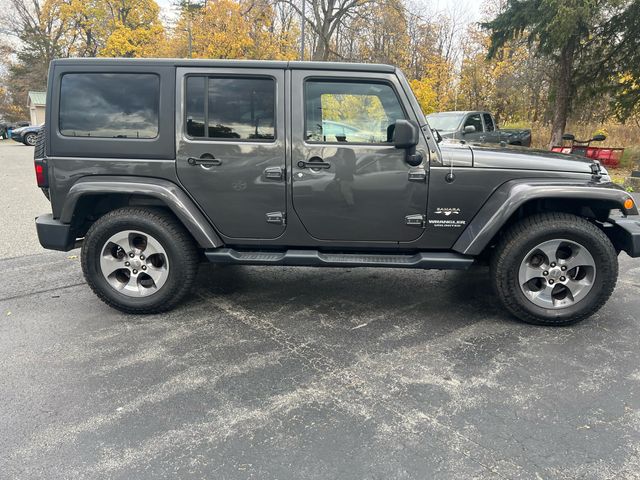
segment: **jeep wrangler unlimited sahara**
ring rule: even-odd
[[[494,288],[507,310],[526,322],[556,325],[572,323],[594,314],[608,299],[616,284],[619,251],[640,257],[640,219],[632,197],[614,185],[600,164],[583,158],[544,152],[466,144],[438,144],[403,74],[393,66],[306,62],[187,60],[67,59],[52,61],[49,72],[46,127],[40,132],[35,152],[36,181],[50,199],[53,212],[35,219],[40,242],[45,248],[66,251],[82,244],[82,269],[89,285],[105,303],[126,312],[147,313],[172,309],[192,288],[200,259],[226,264],[343,267],[384,267],[434,269],[464,269],[488,259]]]

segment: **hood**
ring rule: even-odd
[[[476,144],[467,144],[473,155],[473,166],[481,168],[496,168],[552,171],[581,173],[592,174],[591,166],[595,161],[584,157],[522,147],[512,146],[492,146]]]

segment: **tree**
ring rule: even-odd
[[[438,98],[437,94],[433,88],[430,79],[426,78],[421,80],[415,79],[410,81],[411,88],[419,103],[424,114],[426,115],[434,112],[438,110]]]
[[[640,111],[640,0],[620,1],[610,9],[610,15],[599,27],[596,32],[589,40],[590,51],[594,53],[586,62],[586,67],[583,71],[580,80],[592,84],[594,92],[603,91],[610,95],[614,114],[619,120],[624,121],[631,117],[637,118]]]
[[[17,47],[4,54],[2,58],[9,58],[5,83],[8,88],[3,101],[3,113],[9,117],[26,117],[27,94],[29,90],[46,90],[49,62],[55,58],[69,56],[70,35],[68,25],[62,18],[60,12],[61,2],[57,0],[9,0],[9,7],[4,10],[0,19],[0,23],[4,32],[15,40]]]
[[[373,2],[375,0],[300,0],[305,3],[304,19],[311,30],[313,38],[312,60],[321,61],[329,60],[331,56],[338,56],[333,42],[340,28],[361,14],[365,6]],[[292,0],[277,0],[287,4],[296,11],[299,16],[303,18],[303,13],[299,5],[300,1]]]
[[[61,11],[62,19],[71,26],[73,33],[72,51],[74,55],[81,56],[146,57],[158,55],[164,32],[164,28],[159,19],[159,7],[155,0],[58,0],[62,3]]]
[[[172,56],[182,57],[189,56],[198,58],[294,59],[297,54],[295,29],[289,31],[283,30],[277,21],[276,10],[267,1],[209,0],[194,14],[188,10],[182,11],[169,42],[168,53]]]
[[[612,1],[600,0],[509,0],[506,8],[492,20],[482,25],[491,32],[491,43],[488,53],[488,58],[493,58],[500,49],[510,41],[523,37],[527,38],[529,44],[540,55],[554,59],[555,80],[553,95],[554,107],[553,111],[551,145],[560,143],[570,111],[572,95],[575,87],[576,61],[583,53],[584,41],[589,38],[599,18],[598,12]]]

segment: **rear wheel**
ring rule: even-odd
[[[25,135],[24,140],[25,145],[31,146],[35,146],[37,141],[37,134],[35,133],[29,133]]]
[[[127,207],[110,212],[95,222],[86,234],[82,250],[82,267],[87,282],[97,296],[110,306],[129,313],[155,313],[171,309],[189,292],[197,271],[199,258],[197,250],[190,235],[172,215],[164,211]]]
[[[524,322],[546,325],[565,325],[577,322],[590,316],[601,308],[614,290],[618,272],[617,256],[615,249],[606,235],[596,226],[583,218],[563,213],[545,213],[526,218],[511,228],[504,236],[496,249],[491,262],[492,278],[495,290],[505,307]]]

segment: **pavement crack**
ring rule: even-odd
[[[58,287],[31,292],[7,297],[0,298],[0,302],[18,299],[49,292],[58,291],[76,287],[86,285],[86,282],[82,282],[80,283],[74,284]]]
[[[367,401],[370,408],[378,407],[397,419],[396,426],[406,434],[415,435],[420,433],[416,425],[415,417],[433,427],[436,431],[445,432],[453,437],[448,443],[451,449],[498,477],[506,479],[520,475],[526,469],[517,462],[504,458],[496,458],[497,451],[479,443],[461,433],[456,429],[441,422],[434,416],[421,411],[417,412],[411,408],[403,409],[389,400],[374,396],[366,389],[367,381],[349,367],[340,365],[307,343],[301,342],[292,335],[277,327],[268,319],[259,317],[243,307],[232,303],[226,299],[197,294],[202,299],[216,308],[235,318],[249,327],[266,335],[273,341],[301,360],[303,364],[318,372],[326,379],[330,379],[334,391],[340,389],[351,393],[350,398],[341,402],[334,398],[339,403],[344,403],[343,407],[349,410],[354,406],[351,402]],[[314,385],[322,382],[319,380],[310,384]]]

